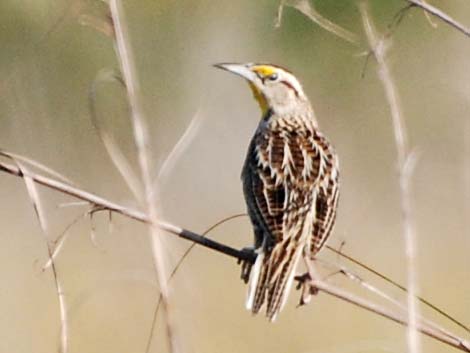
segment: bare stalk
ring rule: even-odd
[[[407,307],[399,301],[375,286],[365,280],[345,267],[336,265],[323,260],[314,259],[316,263],[320,263],[328,267],[337,270],[336,274],[338,273],[343,275],[350,280],[355,282],[368,291],[387,301],[397,307],[401,312],[404,316],[407,312]],[[434,330],[438,333],[448,337],[452,338],[453,334],[446,329],[431,321],[427,319],[422,316],[417,319],[423,324]]]
[[[0,150],[0,155],[10,159],[16,163],[19,172],[23,174],[23,180],[25,184],[27,192],[37,217],[46,245],[48,256],[48,261],[50,265],[57,295],[59,307],[60,323],[60,334],[59,353],[66,353],[68,350],[68,328],[67,307],[64,294],[54,258],[53,251],[54,253],[53,246],[49,240],[49,229],[47,220],[45,216],[45,211],[42,204],[37,185],[32,178],[28,176],[29,170],[24,163],[30,164],[47,172],[54,175],[56,177],[61,177],[59,174],[48,168],[34,161]]]
[[[466,27],[438,8],[422,0],[405,0],[409,3],[414,6],[418,7],[422,9],[427,13],[441,20],[462,33],[468,37],[470,37],[470,29]]]
[[[102,69],[93,82],[90,88],[88,100],[91,121],[107,152],[110,158],[136,199],[140,204],[144,203],[144,194],[141,183],[129,162],[111,133],[101,126],[98,117],[96,105],[96,96],[99,84],[106,82],[114,82],[119,83],[123,88],[127,87],[121,76],[120,72],[116,72],[116,70]]]
[[[360,10],[364,28],[369,45],[378,65],[378,74],[383,86],[390,110],[394,131],[397,154],[398,169],[401,198],[402,221],[405,244],[407,275],[407,286],[408,290],[407,295],[408,316],[407,337],[408,349],[410,353],[419,353],[421,350],[421,342],[417,330],[419,313],[418,302],[416,299],[418,290],[417,281],[417,272],[415,263],[416,253],[415,235],[412,218],[412,214],[410,185],[410,181],[415,159],[413,154],[409,154],[406,130],[399,102],[399,99],[392,75],[386,62],[387,44],[384,40],[378,38],[377,32],[372,22],[371,22],[365,2],[360,2]]]
[[[294,8],[300,12],[322,28],[327,31],[349,42],[354,45],[358,45],[358,39],[357,35],[341,27],[333,22],[329,20],[318,12],[312,2],[308,0],[281,0],[278,7],[278,11],[276,20],[275,27],[280,27],[282,19],[284,6],[288,6]]]
[[[158,226],[158,213],[155,199],[152,195],[157,194],[152,184],[148,130],[146,125],[143,111],[139,99],[139,86],[134,63],[127,34],[127,30],[120,2],[119,0],[110,0],[110,6],[111,16],[114,24],[115,40],[117,51],[117,55],[120,61],[121,67],[128,96],[129,105],[131,110],[131,117],[134,133],[134,138],[138,153],[138,157],[144,188],[144,203],[149,215],[153,258],[162,300],[162,307],[166,325],[166,331],[168,338],[171,352],[177,352],[176,340],[174,333],[171,313],[169,303],[169,294],[168,281],[165,268],[164,255],[162,248],[160,230]]]
[[[143,213],[112,202],[84,190],[71,186],[59,181],[28,171],[27,175],[34,183],[39,184],[62,193],[87,202],[91,204],[141,222],[149,224],[150,222],[149,218]],[[251,253],[240,251],[206,238],[193,232],[165,222],[159,221],[157,224],[161,229],[189,240],[197,242],[199,244],[216,251],[236,258],[251,261],[255,261]],[[338,288],[332,286],[326,283],[319,283],[315,280],[312,285],[322,291],[343,300],[351,303],[394,321],[404,324],[408,323],[407,317],[402,317],[391,311],[365,300],[352,295]],[[470,353],[470,343],[459,337],[453,334],[448,334],[446,338],[439,334],[434,335],[432,329],[427,329],[419,326],[418,330],[431,337],[459,349],[459,350]],[[24,178],[26,174],[18,168],[9,164],[0,161],[0,171],[19,177]],[[209,240],[209,244],[204,242]]]
[[[304,258],[310,277],[309,284],[314,290],[318,290],[323,292],[361,308],[391,320],[402,325],[406,326],[410,325],[407,315],[402,315],[378,305],[372,302],[356,296],[339,288],[319,279],[315,274],[316,272],[310,260],[305,257]],[[446,333],[439,331],[434,328],[420,322],[418,322],[415,330],[455,348],[465,352],[470,352],[470,342],[464,340],[454,335],[450,335]]]
[[[345,253],[327,244],[325,248],[343,258],[347,260],[388,283],[406,293],[408,291],[406,287],[400,284],[389,277],[379,272],[371,267],[359,261]],[[450,321],[464,330],[468,333],[470,333],[470,329],[465,324],[453,317],[445,311],[432,303],[428,300],[420,296],[417,296],[417,299],[423,304],[427,306]]]
[[[154,338],[154,330],[159,309],[161,301],[161,295],[160,295],[154,310],[154,315],[146,348],[145,353],[150,352],[151,345]],[[194,248],[196,242],[190,245],[179,259],[177,264],[174,267],[169,277],[169,282],[173,279],[180,267],[184,261]],[[214,224],[202,233],[204,237],[210,232],[219,226],[230,220],[240,217],[245,216],[245,214],[237,214],[223,219]]]
[[[128,218],[136,220],[143,223],[150,224],[150,219],[145,213],[113,202],[89,192],[48,177],[36,173],[26,172],[13,165],[6,163],[0,161],[0,171],[22,178],[26,175],[33,181],[38,184],[44,186],[88,203],[102,209],[117,213]],[[190,241],[237,259],[254,262],[254,257],[252,253],[238,250],[200,235],[194,232],[163,221],[159,220],[157,226],[165,231]]]

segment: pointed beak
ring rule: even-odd
[[[245,64],[225,63],[218,63],[220,64],[215,64],[214,67],[233,73],[242,77],[251,82],[254,82],[258,76],[249,68],[249,64]]]

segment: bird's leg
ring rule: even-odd
[[[298,290],[301,289],[305,282],[309,282],[311,279],[310,273],[306,272],[304,274],[298,275],[294,277],[294,280],[297,281],[296,289]]]
[[[254,261],[252,260],[248,260],[238,259],[238,264],[241,264],[241,279],[246,283],[248,283],[251,271]],[[255,259],[257,254],[254,247],[246,247],[241,250],[242,253],[245,253],[249,254],[249,258]]]
[[[310,302],[312,295],[316,295],[318,293],[318,289],[312,284],[312,280],[311,275],[307,272],[305,273],[294,277],[294,278],[297,282],[296,290],[301,290],[301,295],[298,306],[302,306],[307,304]]]
[[[304,257],[305,261],[309,261],[311,265],[308,266],[313,273],[307,272],[301,275],[300,275],[293,278],[298,282],[296,288],[297,290],[301,289],[301,295],[298,306],[302,306],[309,303],[313,295],[317,295],[319,290],[314,284],[314,280],[317,275],[314,265],[315,258],[311,256],[309,252],[304,247]],[[312,274],[314,277],[312,279]]]

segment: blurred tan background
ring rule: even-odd
[[[359,35],[362,43],[357,47],[323,30],[294,9],[286,8],[280,29],[273,26],[279,2],[273,0],[126,1],[125,10],[142,90],[142,100],[151,131],[154,173],[195,115],[200,121],[196,135],[172,170],[162,179],[160,203],[164,219],[199,233],[220,219],[245,210],[239,176],[248,143],[259,119],[258,109],[246,84],[240,79],[212,68],[213,63],[267,61],[289,67],[302,81],[316,111],[322,129],[334,143],[341,157],[342,189],[337,226],[328,244],[338,247],[344,240],[343,250],[404,284],[406,279],[394,140],[389,109],[376,74],[376,64],[371,58],[362,79],[366,46],[356,1],[315,1],[318,10],[327,18]],[[87,100],[90,86],[100,69],[118,67],[111,39],[80,22],[87,18],[103,19],[105,6],[98,1],[4,0],[0,2],[0,147],[33,158],[63,173],[84,188],[123,204],[136,207],[136,202],[110,160],[91,123]],[[413,212],[417,235],[419,288],[422,295],[468,325],[470,321],[470,219],[470,93],[470,40],[438,20],[434,29],[420,10],[410,11],[394,34],[389,61],[399,92],[411,144],[421,152],[412,182]],[[275,325],[261,317],[252,317],[244,308],[245,286],[239,279],[239,268],[233,259],[196,247],[171,283],[176,332],[184,352],[335,352],[403,352],[406,348],[404,328],[321,293],[307,308],[295,309],[299,293],[291,293],[290,300]],[[115,215],[110,233],[106,214],[97,214],[91,223],[87,218],[74,226],[56,263],[69,309],[69,352],[144,353],[158,293],[147,230],[134,222]],[[47,259],[46,246],[22,181],[0,173],[0,252],[2,285],[0,289],[0,352],[56,352],[59,338],[59,311],[51,272],[40,272]],[[117,85],[103,84],[97,95],[100,120],[112,133],[137,169],[131,128],[126,115],[125,95]],[[58,208],[62,203],[74,200],[41,188],[53,239],[87,207]],[[252,243],[251,226],[245,217],[221,226],[210,236],[238,248]],[[380,31],[384,31],[405,1],[370,1],[371,14]],[[463,0],[431,2],[470,26],[470,3]],[[168,234],[165,239],[168,265],[173,266],[189,244]],[[160,317],[150,352],[164,352],[166,348]],[[423,337],[423,352],[449,352],[448,347]],[[372,297],[339,276],[331,280],[357,293]],[[324,251],[319,257],[347,264]],[[96,245],[90,240],[91,228],[96,228]]]

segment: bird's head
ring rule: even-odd
[[[239,75],[247,80],[262,111],[263,117],[270,110],[274,113],[279,115],[294,114],[301,110],[310,109],[310,105],[304,93],[301,85],[294,75],[287,70],[271,64],[259,64],[249,63],[245,64],[225,63],[213,65],[216,67],[230,72]]]

